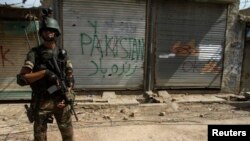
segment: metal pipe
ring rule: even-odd
[[[29,48],[30,50],[31,47],[29,39],[27,33],[26,29],[24,27],[24,30],[26,38]]]
[[[146,45],[145,43],[146,47],[145,46],[146,53],[145,72],[145,86],[144,91],[151,91],[152,89],[152,57],[153,52],[152,39],[152,0],[147,0],[146,17]]]

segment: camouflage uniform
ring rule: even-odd
[[[30,85],[32,89],[32,101],[31,105],[34,110],[34,140],[37,141],[46,141],[47,139],[47,123],[50,122],[52,115],[54,116],[62,136],[63,141],[73,141],[73,129],[71,116],[70,107],[69,105],[63,108],[58,108],[57,105],[59,101],[60,103],[63,99],[62,95],[63,95],[61,91],[57,91],[52,94],[49,94],[47,90],[50,86],[55,85],[49,81],[48,81],[46,77],[43,78],[35,82],[30,84]],[[31,49],[27,55],[25,62],[23,67],[29,68],[34,72],[38,71],[43,68],[40,67],[47,67],[45,63],[49,56],[53,55],[57,56],[58,52],[58,49],[48,49],[44,47],[41,44],[41,46],[34,48]],[[71,69],[72,69],[72,65],[69,59],[67,57],[65,60],[65,67]]]

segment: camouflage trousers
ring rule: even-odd
[[[63,141],[73,141],[73,130],[71,114],[70,110],[70,106],[69,105],[64,108],[59,108],[55,106],[52,107],[54,108],[47,110],[49,109],[40,109],[36,112],[35,117],[34,126],[34,141],[47,141],[47,124],[50,123],[52,122],[50,121],[54,119],[52,117],[53,115],[55,119],[61,134],[62,138]]]

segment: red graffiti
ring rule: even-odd
[[[0,53],[2,60],[2,64],[3,68],[5,65],[5,61],[9,62],[10,64],[14,65],[14,63],[10,60],[6,58],[6,54],[10,52],[10,49],[8,49],[4,51],[3,46],[0,46]]]
[[[191,40],[191,41],[185,44],[184,44],[180,41],[175,42],[173,46],[171,48],[171,52],[177,55],[178,56],[197,56],[198,52],[197,48],[196,50],[195,40]]]

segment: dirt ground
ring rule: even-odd
[[[250,101],[230,101],[220,102],[216,101],[212,102],[182,102],[174,101],[171,103],[141,103],[137,105],[110,105],[94,104],[90,105],[84,104],[80,104],[76,105],[76,110],[79,120],[77,123],[73,117],[75,137],[75,141],[207,141],[207,124],[250,124]],[[25,114],[24,103],[9,104],[0,104],[0,141],[29,141],[33,140],[32,124],[29,123]],[[48,135],[48,141],[61,141],[60,134],[55,123],[49,124]]]

